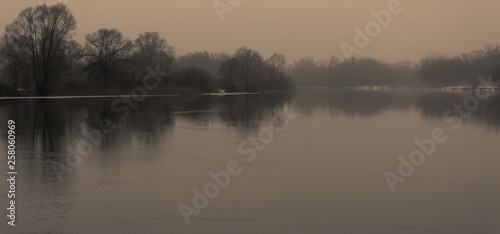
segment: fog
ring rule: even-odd
[[[83,44],[85,35],[103,27],[119,29],[127,38],[136,38],[138,34],[147,31],[160,33],[176,50],[177,55],[198,51],[207,51],[233,53],[236,49],[243,45],[261,52],[264,57],[269,57],[275,52],[284,54],[289,62],[308,56],[318,59],[323,59],[331,56],[344,57],[339,46],[342,42],[353,44],[354,27],[364,28],[367,23],[375,18],[369,12],[387,9],[388,0],[365,1],[329,0],[312,0],[308,1],[292,0],[258,0],[244,1],[231,12],[224,12],[224,21],[220,20],[211,0],[149,0],[145,1],[117,0],[98,1],[94,0],[64,0],[77,20],[76,41]],[[415,62],[426,56],[440,54],[455,55],[481,48],[487,43],[498,43],[500,36],[500,31],[495,29],[500,21],[500,16],[497,12],[500,6],[500,1],[490,0],[478,2],[462,0],[446,0],[440,1],[424,0],[414,1],[402,0],[400,4],[403,8],[402,12],[393,16],[389,25],[382,28],[380,34],[355,57],[372,57],[388,62],[407,60]],[[13,21],[22,9],[45,2],[50,3],[55,0],[30,0],[18,1],[12,0],[0,0],[0,34],[4,31],[3,27]]]
[[[455,0],[133,0],[0,0],[0,124],[0,164],[5,166],[8,179],[0,180],[0,189],[9,196],[0,196],[7,221],[0,225],[0,233],[286,233],[292,234],[313,233],[500,233],[500,169],[499,140],[500,136],[500,33],[498,29],[500,0],[469,1]]]

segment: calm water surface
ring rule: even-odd
[[[6,168],[6,128],[8,118],[17,121],[17,228],[10,228],[5,217],[0,233],[500,233],[500,153],[499,149],[500,98],[495,97],[480,103],[480,107],[455,130],[441,118],[446,110],[463,101],[468,94],[432,92],[399,92],[305,90],[292,93],[279,93],[256,95],[190,97],[150,97],[143,101],[122,120],[110,107],[114,99],[16,100],[0,100],[0,151],[2,168]],[[208,172],[223,170],[230,159],[240,162],[243,169],[200,214],[191,216],[191,224],[187,226],[177,206],[181,203],[192,205],[193,188],[201,188],[212,180]],[[413,141],[429,138],[434,128],[442,128],[449,138],[446,142],[436,146],[436,151],[403,183],[397,183],[395,192],[391,192],[384,175],[385,171],[397,172],[400,154],[406,159],[412,151],[418,149]],[[284,111],[297,116],[248,164],[238,152],[238,145],[249,137],[256,137],[262,129],[269,127],[270,119]],[[102,118],[115,122],[117,127],[105,136],[74,169],[62,173],[53,165],[65,165],[69,147],[75,149],[79,142],[88,139],[84,133],[98,128]],[[8,201],[5,193],[0,198],[0,207],[7,207]],[[0,191],[7,191],[7,180],[0,180]]]

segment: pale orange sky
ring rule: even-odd
[[[224,51],[232,54],[239,47],[243,45],[261,52],[266,58],[276,52],[285,54],[289,63],[302,57],[310,56],[320,60],[333,55],[344,58],[339,46],[342,41],[353,45],[354,27],[364,28],[365,24],[372,20],[371,10],[379,11],[387,8],[388,0],[245,0],[231,12],[226,13],[224,22],[220,20],[212,4],[213,0],[70,0],[67,4],[77,20],[78,29],[75,39],[83,44],[85,34],[93,32],[103,27],[119,29],[128,39],[134,40],[139,33],[149,31],[159,32],[176,49],[177,55],[204,50],[218,52]],[[455,55],[483,47],[485,43],[500,43],[500,0],[483,0],[479,1],[465,0],[400,0],[404,9],[399,15],[393,15],[391,23],[381,31],[357,57],[373,57],[392,62],[403,60],[417,61],[424,56],[432,54],[441,54]],[[0,0],[0,25],[2,34],[5,26],[13,21],[21,10],[29,6],[35,6],[44,0]]]

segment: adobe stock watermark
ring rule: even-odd
[[[380,35],[382,28],[386,28],[392,21],[393,15],[397,15],[401,13],[404,9],[404,8],[399,0],[390,0],[387,4],[387,9],[380,10],[379,13],[373,10],[369,12],[375,20],[370,21],[365,25],[363,30],[358,27],[354,27],[354,32],[356,33],[353,40],[353,45],[343,42],[339,45],[342,52],[345,58],[350,58],[354,54],[360,54],[364,48],[365,48],[370,44],[372,39]]]
[[[443,128],[435,128],[431,133],[430,137],[422,140],[416,139],[415,142],[417,149],[411,152],[407,158],[403,157],[402,155],[398,156],[399,164],[395,173],[388,171],[384,171],[384,176],[391,192],[395,192],[395,185],[398,183],[402,183],[415,172],[417,167],[423,165],[426,159],[434,154],[438,145],[442,144],[448,140],[448,136]],[[488,99],[493,94],[490,92],[482,92],[482,87],[493,86],[498,86],[500,83],[492,81],[492,77],[491,75],[486,79],[479,75],[478,79],[481,85],[476,88],[473,95],[468,96],[464,99],[462,104],[454,104],[453,107],[445,111],[443,115],[443,121],[447,124],[451,124],[451,129],[454,131],[458,130],[462,125],[462,121],[470,117],[473,112],[477,111],[480,105],[480,102]]]
[[[66,147],[68,153],[65,159],[65,163],[54,162],[53,167],[56,172],[59,181],[62,181],[62,175],[78,167],[82,162],[84,157],[89,156],[92,152],[94,147],[99,147],[102,142],[104,134],[108,134],[112,132],[116,129],[116,124],[110,119],[104,118],[99,121],[99,129],[95,129],[90,131],[85,130],[81,131],[85,138],[77,143],[76,149],[70,146]],[[162,77],[168,76],[170,74],[161,72],[158,64],[155,71],[148,66],[146,68],[147,73],[142,80],[142,85],[134,87],[131,91],[129,95],[122,95],[111,103],[111,109],[114,113],[119,114],[119,120],[122,121],[128,117],[130,113],[130,109],[136,109],[139,103],[144,101],[147,97],[149,91],[155,90],[164,81]]]
[[[226,14],[228,12],[232,12],[237,7],[242,4],[243,0],[214,0],[212,3],[213,6],[218,16],[221,21],[224,21],[225,17],[224,14]]]
[[[203,187],[203,192],[196,187],[192,189],[194,195],[192,199],[192,204],[179,203],[178,208],[186,224],[190,224],[192,215],[199,215],[202,210],[208,207],[211,199],[215,199],[220,194],[220,190],[228,187],[232,177],[239,175],[243,170],[243,168],[237,160],[231,160],[226,163],[224,170],[216,172],[210,171],[208,174],[212,181],[206,183]],[[257,136],[249,137],[238,145],[237,150],[238,154],[244,158],[244,162],[251,163],[256,159],[259,151],[263,151],[268,143],[269,144],[275,139],[275,134],[283,132],[290,123],[292,119],[296,118],[296,115],[286,113],[286,108],[283,112],[276,110],[273,110],[274,116],[269,123],[269,127],[262,128],[259,132]]]

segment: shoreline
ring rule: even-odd
[[[210,93],[188,94],[180,94],[176,95],[172,94],[158,95],[97,95],[81,96],[83,95],[75,96],[53,96],[39,97],[35,96],[23,97],[0,97],[0,100],[41,100],[46,99],[44,100],[51,99],[76,99],[99,98],[110,98],[133,97],[175,97],[198,96],[225,96],[248,95],[256,95],[262,93],[254,92],[240,92],[236,93]]]

